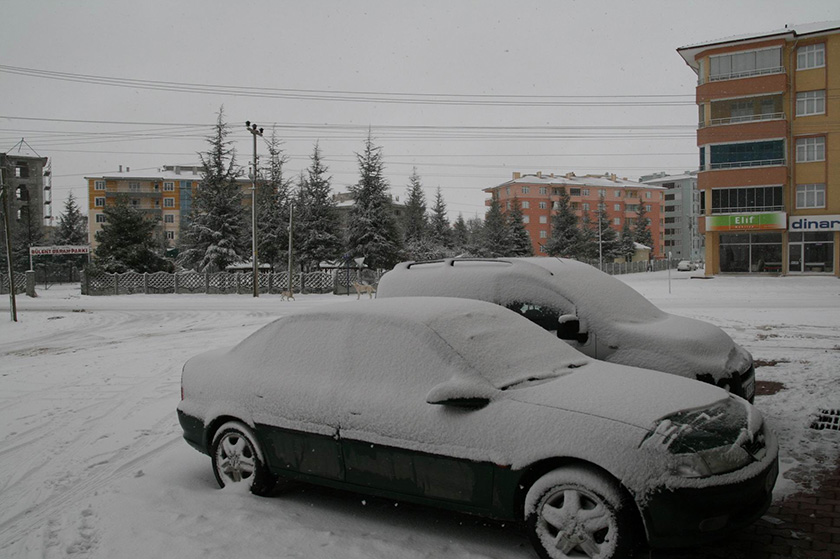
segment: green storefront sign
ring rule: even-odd
[[[772,213],[741,214],[710,216],[706,216],[706,232],[721,232],[761,230],[783,230],[787,228],[787,216],[786,212],[770,212]]]

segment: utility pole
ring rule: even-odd
[[[10,305],[11,321],[17,322],[16,302],[15,295],[14,275],[12,261],[11,237],[10,218],[9,213],[10,209],[10,205],[7,200],[7,186],[5,182],[5,156],[0,163],[0,204],[2,204],[5,237],[6,243],[6,256],[7,260],[8,276],[10,287]]]
[[[293,293],[292,289],[293,285],[292,282],[293,244],[293,203],[290,203],[289,208],[288,249],[288,291],[291,296]]]
[[[246,127],[253,137],[253,164],[252,187],[252,254],[253,276],[253,297],[259,297],[259,291],[258,260],[257,239],[257,209],[256,196],[257,174],[257,136],[263,137],[263,128],[258,128],[257,124],[246,121]]]

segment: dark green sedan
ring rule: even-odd
[[[538,554],[545,558],[629,556],[637,546],[682,547],[719,537],[755,521],[769,505],[778,469],[776,440],[752,404],[717,387],[641,368],[628,377],[626,367],[592,360],[514,312],[483,301],[416,297],[353,304],[343,303],[288,315],[271,323],[232,348],[215,350],[193,357],[184,366],[178,413],[186,441],[210,457],[219,486],[241,482],[257,495],[270,495],[280,481],[297,480],[501,519],[522,521]]]

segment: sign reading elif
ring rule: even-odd
[[[30,247],[30,256],[49,255],[63,255],[86,254],[90,253],[90,247],[86,245],[59,245],[53,246]]]
[[[817,215],[813,216],[803,216],[791,217],[789,231],[811,231],[815,232],[822,231],[840,231],[840,215]]]
[[[786,218],[787,216],[786,212],[772,212],[768,213],[748,214],[740,214],[709,216],[706,217],[706,230],[724,232],[739,231],[762,230],[785,230],[787,223]]]

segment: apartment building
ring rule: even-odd
[[[18,227],[26,227],[28,222],[39,227],[49,225],[52,217],[51,198],[51,182],[49,160],[37,154],[22,141],[6,153],[0,153],[0,169],[2,169],[2,179],[7,188],[6,210],[11,217],[10,227],[13,231]]]
[[[603,195],[607,215],[613,229],[620,233],[626,220],[636,220],[641,205],[649,218],[654,247],[650,247],[654,258],[663,257],[666,253],[664,245],[664,187],[644,184],[611,174],[578,176],[571,172],[563,175],[537,173],[524,175],[514,171],[511,180],[483,190],[499,201],[503,212],[510,211],[514,197],[518,198],[521,205],[526,228],[530,236],[535,255],[547,255],[544,246],[550,236],[551,220],[555,204],[559,199],[561,188],[570,196],[572,207],[579,218],[587,211],[594,220]]]
[[[700,192],[697,188],[697,171],[687,171],[679,175],[671,175],[661,172],[640,177],[639,182],[650,185],[660,186],[666,189],[664,196],[664,248],[666,252],[670,252],[673,259],[701,262],[705,259],[704,237],[700,233],[698,229],[698,220],[701,215]]]
[[[730,38],[676,49],[698,78],[696,101],[699,111],[697,138],[700,161],[697,183],[704,214],[698,225],[705,237],[706,273],[733,273],[838,274],[837,260],[840,255],[840,22],[814,24],[787,26],[782,30]]]

